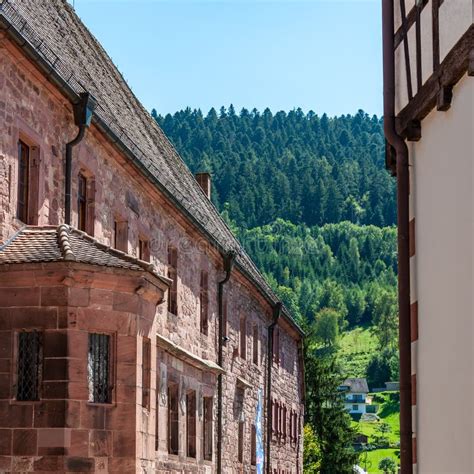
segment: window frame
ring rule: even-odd
[[[189,390],[186,394],[186,455],[188,458],[197,459],[197,395],[195,390]],[[190,429],[192,426],[193,430]]]
[[[245,433],[245,421],[239,419],[238,424],[238,444],[237,461],[242,464],[243,464],[244,460],[244,449],[245,441],[244,443]]]
[[[115,348],[116,340],[116,334],[98,331],[89,330],[87,333],[88,337],[87,366],[87,381],[89,397],[88,404],[93,405],[103,405],[110,406],[115,403],[115,371],[116,363],[115,365],[116,346]],[[108,387],[107,390],[108,395],[107,397],[107,401],[97,401],[91,398],[91,385],[89,369],[89,363],[90,343],[92,335],[103,336],[107,336],[108,340],[107,382]]]
[[[168,248],[168,276],[172,281],[171,285],[168,292],[168,312],[176,316],[178,315],[178,266],[179,258],[177,248],[169,243]]]
[[[256,450],[257,446],[256,437],[256,428],[255,424],[252,424],[251,427],[251,466],[256,466]]]
[[[147,337],[143,337],[142,340],[142,407],[150,411],[151,406],[150,404],[151,398],[150,394],[151,390],[151,339]]]
[[[202,335],[208,336],[209,332],[209,273],[205,270],[201,270],[200,283],[200,331]]]
[[[167,432],[168,432],[167,438],[168,454],[178,456],[179,452],[179,386],[177,383],[169,383],[167,391],[167,401],[168,405],[167,409],[168,413],[168,418],[167,422],[168,426]],[[172,407],[171,401],[176,400]],[[173,428],[177,429],[175,432]]]
[[[260,333],[258,324],[254,324],[253,327],[253,338],[252,357],[253,363],[258,366],[259,365],[260,353],[259,347],[260,343]]]
[[[242,360],[246,360],[247,358],[247,319],[246,315],[242,314],[240,315],[239,328],[239,355]]]
[[[17,164],[16,169],[17,175],[16,208],[15,217],[26,225],[38,225],[38,218],[40,186],[40,165],[41,155],[39,146],[26,135],[20,132],[18,136],[17,145]],[[25,165],[23,166],[24,172],[21,172],[22,166],[22,149],[27,151],[27,156]],[[23,194],[23,202],[20,206],[20,194]],[[22,184],[24,187],[23,193],[21,193]]]
[[[148,262],[150,262],[150,241],[149,239],[145,237],[140,235],[138,238],[138,258],[143,261]]]
[[[128,252],[128,221],[117,216],[114,220],[113,248],[117,250],[121,251],[127,254]]]
[[[14,364],[12,392],[12,397],[15,402],[22,403],[32,403],[41,401],[44,364],[44,330],[36,328],[32,328],[30,329],[20,330],[14,331],[13,335],[14,337]],[[18,397],[20,381],[20,356],[21,346],[20,337],[24,334],[30,334],[34,333],[38,334],[38,352],[36,357],[37,361],[36,386],[35,392],[37,397],[28,399],[27,398],[23,399]]]
[[[213,444],[214,436],[213,429],[214,431],[213,420],[213,408],[214,400],[212,396],[204,396],[202,400],[203,406],[202,439],[202,457],[204,461],[213,461]]]

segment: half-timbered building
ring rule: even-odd
[[[474,473],[474,411],[471,399],[474,386],[473,369],[473,267],[474,263],[473,206],[474,175],[473,170],[474,52],[473,0],[382,0],[383,12],[384,84],[384,124],[387,143],[387,166],[398,179],[400,347],[401,435],[401,457],[402,473]]]

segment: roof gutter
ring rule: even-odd
[[[225,284],[229,281],[234,264],[236,255],[235,251],[228,251],[223,257],[223,263],[225,274],[225,278],[218,283],[218,365],[223,368],[223,346],[225,342],[224,327],[224,307],[223,302],[224,288]],[[222,473],[222,448],[223,426],[223,375],[222,373],[218,375],[217,386],[217,472]]]
[[[395,70],[394,37],[394,0],[382,0],[383,52],[384,102],[384,132],[388,143],[396,152],[397,200],[398,234],[398,288],[399,322],[400,378],[400,436],[401,474],[411,474],[413,470],[412,424],[411,375],[411,339],[410,316],[410,273],[409,240],[409,154],[407,145],[403,138],[397,134],[395,124]]]

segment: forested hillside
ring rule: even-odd
[[[213,183],[212,199],[220,210],[227,204],[231,216],[241,227],[250,228],[270,223],[279,218],[310,226],[347,220],[355,223],[382,226],[393,225],[396,219],[394,183],[383,169],[383,136],[381,118],[370,117],[362,111],[353,116],[329,118],[326,114],[319,116],[312,112],[305,114],[299,109],[287,113],[282,111],[274,114],[267,108],[263,113],[242,109],[238,115],[231,105],[228,109],[221,108],[219,114],[212,108],[206,116],[199,110],[186,109],[164,117],[151,112],[193,172],[206,171],[212,173]]]

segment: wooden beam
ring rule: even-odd
[[[453,87],[449,85],[447,86],[442,86],[438,94],[437,101],[437,110],[440,111],[446,111],[450,109],[453,95]]]
[[[406,16],[406,25],[407,31],[412,27],[416,20],[417,13],[417,9],[420,9],[420,13],[424,8],[428,4],[429,0],[422,0],[421,4],[418,6],[415,5]],[[394,46],[396,50],[403,40],[404,34],[404,30],[403,25],[395,32]]]
[[[462,77],[469,70],[469,66],[474,43],[474,25],[471,25],[451,50],[440,65],[438,71],[435,71],[418,92],[416,96],[398,113],[396,122],[397,132],[402,136],[407,137],[407,132],[411,134],[413,127],[413,120],[423,120],[428,114],[437,104],[438,95],[442,87],[447,86],[454,86]]]
[[[439,67],[440,63],[440,53],[439,30],[439,12],[440,0],[432,0],[432,37],[433,59],[433,71],[437,71]]]
[[[402,28],[404,33],[403,38],[404,51],[405,61],[405,70],[406,74],[407,90],[409,101],[411,101],[413,97],[412,85],[411,74],[411,67],[409,50],[408,33],[407,21],[405,9],[405,0],[400,0],[400,7],[402,22]]]

